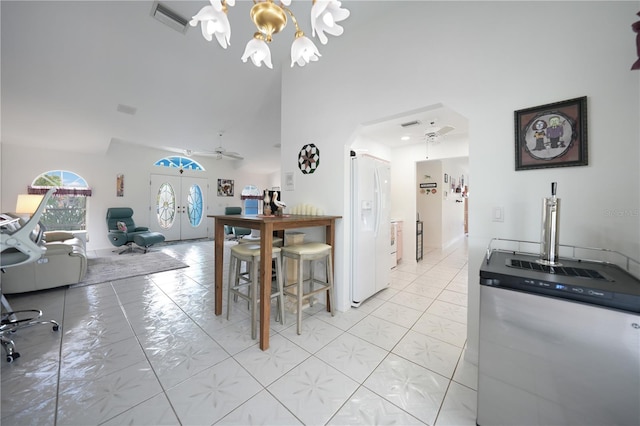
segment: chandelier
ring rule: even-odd
[[[282,0],[278,5],[272,0],[254,0],[254,4],[249,15],[258,30],[247,44],[242,59],[244,63],[250,58],[254,65],[259,67],[264,63],[268,68],[272,68],[271,53],[268,45],[272,40],[272,36],[285,28],[288,14],[295,27],[295,36],[291,48],[291,68],[296,64],[303,66],[312,61],[317,61],[321,55],[312,40],[306,36],[299,26],[294,14],[289,8],[292,0]],[[214,35],[222,48],[226,49],[230,43],[231,29],[227,15],[228,7],[235,5],[235,0],[210,0],[210,5],[205,6],[190,20],[190,25],[196,27],[200,22],[203,36],[208,41],[212,41]],[[322,44],[326,44],[328,39],[325,33],[335,36],[343,34],[343,28],[337,23],[346,19],[350,14],[349,10],[342,8],[339,0],[312,0],[311,19],[312,36],[318,38]]]

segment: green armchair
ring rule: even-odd
[[[165,237],[163,234],[150,231],[148,227],[140,227],[136,226],[132,218],[133,212],[132,208],[120,207],[117,208],[107,208],[106,219],[109,239],[112,245],[116,247],[126,246],[126,249],[120,252],[119,255],[128,252],[132,252],[134,248],[133,243],[142,248],[146,254],[150,246],[164,241]]]
[[[236,240],[242,237],[251,233],[251,229],[238,227],[234,227],[225,225],[225,234],[230,238]],[[225,215],[242,215],[242,207],[225,207]]]

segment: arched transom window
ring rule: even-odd
[[[169,156],[171,157],[166,157],[159,160],[154,164],[157,166],[175,168],[186,170],[192,170],[205,171],[204,167],[199,163],[191,158],[180,156]]]

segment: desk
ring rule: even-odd
[[[214,258],[215,262],[215,315],[222,315],[223,280],[224,226],[228,225],[260,230],[261,257],[260,264],[260,283],[270,283],[272,273],[271,268],[273,232],[290,229],[325,226],[325,242],[333,247],[335,240],[335,220],[342,216],[310,216],[296,215],[274,216],[214,215],[207,215],[215,220],[214,232],[215,244]],[[270,303],[260,303],[260,347],[263,351],[269,348],[269,335]],[[260,301],[270,301],[271,285],[260,285]],[[332,250],[332,256],[335,256],[335,250]]]

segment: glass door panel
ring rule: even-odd
[[[202,238],[207,237],[208,233],[206,214],[207,207],[206,196],[208,189],[207,179],[184,176],[175,176],[157,175],[151,174],[150,207],[150,229],[164,234],[167,241]]]

